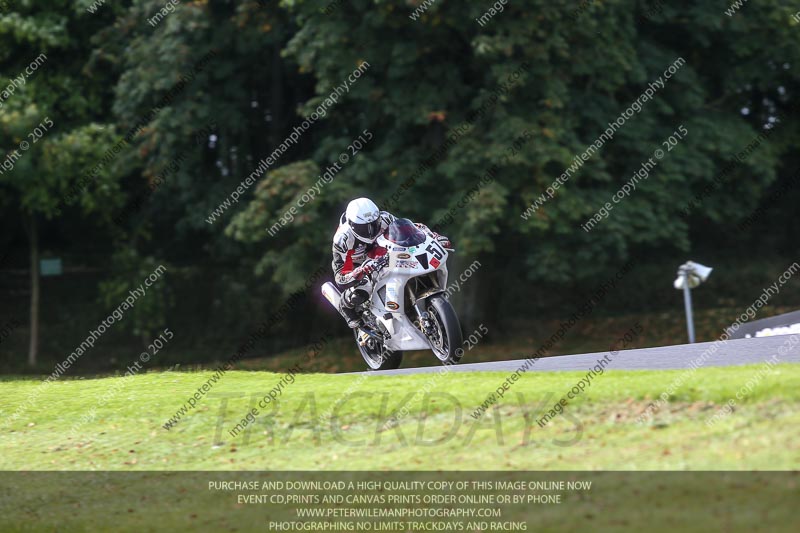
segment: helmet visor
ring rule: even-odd
[[[374,222],[360,224],[351,222],[351,226],[355,234],[364,239],[373,240],[378,236],[381,225],[381,220],[379,216]]]

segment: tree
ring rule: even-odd
[[[30,265],[31,281],[29,366],[37,363],[39,327],[39,240],[41,222],[72,214],[76,210],[84,215],[106,211],[120,201],[112,154],[115,138],[113,127],[94,123],[93,118],[102,112],[102,103],[109,89],[103,83],[103,73],[84,70],[92,50],[90,42],[95,25],[78,23],[82,15],[69,1],[59,1],[46,6],[15,2],[9,10],[0,14],[0,86],[4,87],[0,117],[0,147],[4,163],[0,175],[0,194],[12,197],[20,218],[26,226],[30,245]]]

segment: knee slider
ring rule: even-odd
[[[358,287],[352,287],[345,292],[343,299],[345,305],[351,308],[364,303],[368,300],[369,296],[368,292],[362,288]]]

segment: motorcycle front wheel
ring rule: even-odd
[[[433,323],[433,331],[429,338],[433,352],[443,365],[451,365],[459,362],[464,352],[462,348],[463,338],[459,320],[450,302],[440,293],[429,298],[427,304],[427,310]]]
[[[369,343],[363,346],[359,343],[359,333],[360,329],[355,329],[354,333],[357,345],[362,356],[371,370],[391,370],[399,368],[402,361],[403,355],[403,351],[393,351],[387,350],[380,342]]]

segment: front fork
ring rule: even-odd
[[[425,298],[419,299],[413,304],[418,316],[418,327],[429,339],[435,331],[430,315],[425,308]]]

